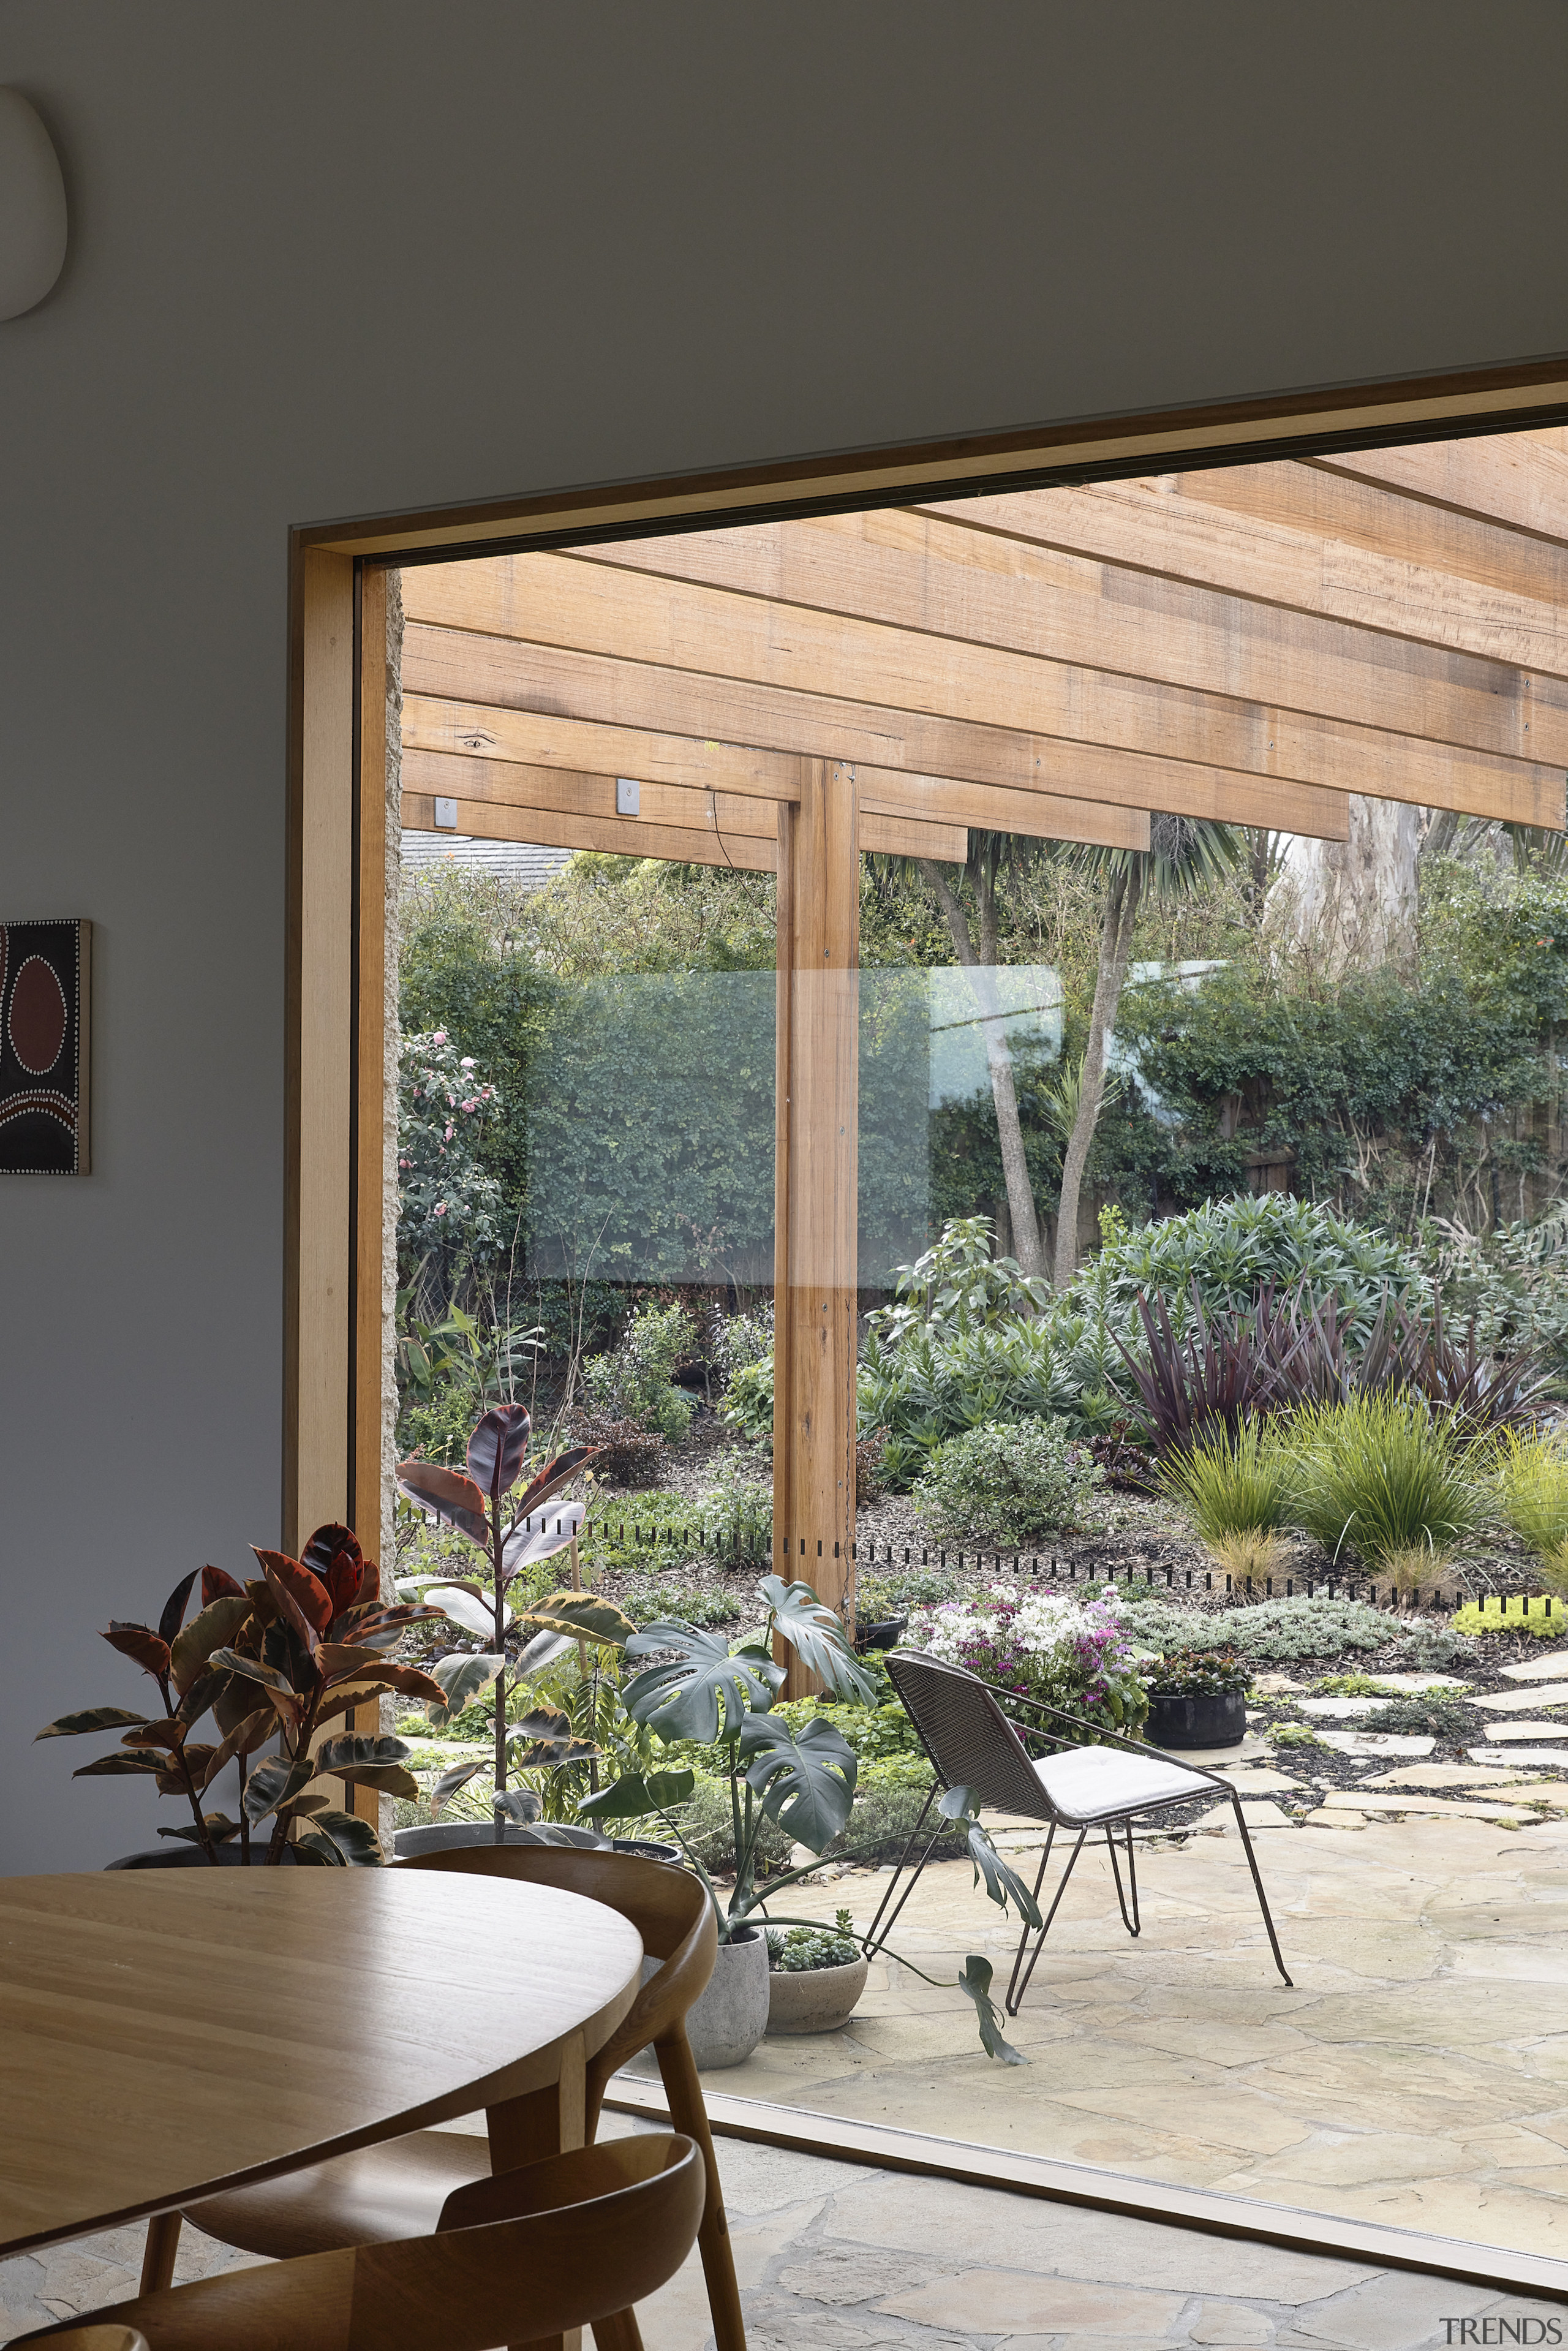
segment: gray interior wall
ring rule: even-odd
[[[1568,17],[1556,0],[1187,0],[794,1],[787,9],[634,0],[3,0],[0,78],[32,96],[57,137],[72,201],[72,250],[62,284],[38,311],[0,330],[0,917],[80,913],[97,923],[95,1172],[87,1182],[0,1179],[1,1869],[89,1865],[147,1838],[155,1802],[132,1783],[70,1782],[80,1750],[29,1745],[34,1726],[69,1706],[132,1698],[139,1677],[94,1637],[109,1615],[154,1613],[177,1576],[208,1558],[236,1570],[278,1523],[286,531],[291,523],[622,476],[1527,357],[1568,348],[1561,128]]]

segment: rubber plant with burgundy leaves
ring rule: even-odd
[[[443,1694],[429,1676],[385,1656],[411,1624],[438,1612],[382,1600],[379,1569],[344,1525],[319,1527],[300,1558],[256,1548],[262,1575],[243,1584],[212,1565],[202,1570],[201,1608],[188,1624],[184,1616],[197,1576],[193,1570],[172,1593],[156,1626],[114,1620],[102,1637],[141,1667],[155,1686],[162,1711],[152,1716],[120,1707],[99,1707],[61,1717],[38,1738],[114,1729],[120,1734],[120,1748],[81,1768],[75,1776],[151,1775],[162,1793],[184,1797],[193,1820],[159,1833],[193,1843],[215,1865],[222,1846],[237,1841],[244,1863],[277,1865],[288,1846],[297,1864],[375,1864],[383,1857],[373,1826],[343,1810],[319,1782],[334,1780],[400,1794],[417,1794],[402,1741],[347,1734],[321,1737],[339,1718],[387,1689],[424,1700]],[[239,1766],[240,1819],[203,1809],[203,1795],[231,1761]],[[210,1713],[216,1737],[196,1735]],[[277,1751],[254,1760],[275,1740]],[[252,1834],[270,1822],[263,1841]]]
[[[510,1773],[593,1759],[598,1750],[575,1735],[569,1716],[553,1705],[538,1703],[517,1721],[507,1721],[508,1701],[514,1692],[577,1647],[585,1664],[589,1646],[622,1648],[636,1628],[614,1604],[581,1589],[563,1589],[514,1607],[507,1595],[528,1571],[571,1546],[582,1517],[577,1505],[560,1514],[553,1530],[541,1521],[545,1508],[598,1457],[595,1447],[573,1447],[549,1460],[523,1483],[532,1422],[526,1408],[514,1403],[486,1410],[469,1437],[466,1474],[416,1458],[400,1463],[397,1480],[402,1494],[464,1535],[485,1558],[487,1578],[413,1579],[400,1585],[402,1593],[423,1588],[426,1604],[485,1643],[483,1650],[453,1652],[433,1665],[439,1693],[427,1710],[438,1728],[486,1689],[494,1690],[493,1808],[498,1822],[536,1820],[542,1807],[532,1789],[508,1786]],[[432,1814],[486,1766],[472,1760],[444,1772],[431,1792]]]

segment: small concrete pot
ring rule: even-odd
[[[742,2064],[753,2052],[768,2027],[769,2013],[768,1953],[765,1936],[758,1928],[740,1928],[733,1940],[718,1945],[713,1976],[687,2015],[685,2031],[698,2071],[716,2070]]]
[[[848,2022],[863,1991],[869,1970],[869,1961],[862,1956],[841,1965],[802,1970],[774,1970],[769,1973],[768,2035],[822,2033],[839,2030]]]

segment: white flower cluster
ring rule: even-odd
[[[1062,1655],[1081,1638],[1120,1621],[1123,1596],[1111,1585],[1090,1602],[1030,1587],[1024,1590],[998,1583],[984,1587],[967,1601],[948,1603],[917,1614],[910,1630],[910,1642],[945,1662],[959,1664],[977,1646],[1009,1645],[1029,1656],[1043,1659]]]

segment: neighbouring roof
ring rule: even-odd
[[[447,863],[489,873],[530,890],[540,888],[567,864],[574,852],[569,850],[507,841],[488,841],[441,831],[404,829],[402,834],[402,857],[405,872],[424,872]]]

